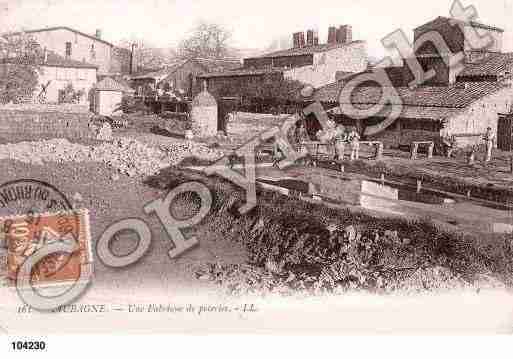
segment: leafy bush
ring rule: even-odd
[[[143,99],[138,99],[133,96],[125,95],[122,97],[122,101],[120,107],[120,108],[123,112],[128,114],[132,113],[141,112],[147,112],[149,109],[142,100]]]
[[[39,64],[42,56],[42,50],[38,43],[30,36],[24,33],[19,34],[4,34],[0,43],[0,58],[4,58],[0,68],[0,103],[6,103],[11,102],[18,103],[27,101],[31,101],[38,83],[38,74],[40,70]]]
[[[65,88],[59,91],[59,95],[58,100],[59,103],[70,104],[74,104],[79,103],[85,94],[85,90],[83,89],[75,90],[72,83],[68,83]]]

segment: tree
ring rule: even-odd
[[[181,41],[178,52],[181,57],[186,58],[196,58],[200,57],[205,58],[224,58],[230,56],[229,43],[233,33],[221,25],[213,23],[200,22],[192,31],[190,37],[187,38]]]
[[[42,71],[39,65],[43,58],[43,51],[34,38],[24,33],[10,33],[0,37],[0,103],[6,103],[10,102],[19,103],[32,98],[38,84],[38,79],[39,75]]]
[[[176,57],[176,51],[171,48],[157,48],[146,41],[139,38],[133,37],[127,40],[122,40],[118,46],[132,51],[132,47],[134,51],[133,57],[134,70],[141,69],[159,69],[172,62],[173,62]]]
[[[260,112],[272,110],[279,113],[284,110],[297,103],[300,91],[305,87],[304,83],[284,77],[281,73],[269,73],[262,76],[256,76],[252,78],[242,78],[238,81],[234,80],[226,83],[222,86],[211,91],[215,97],[219,98],[224,97],[231,97],[233,96],[240,97],[244,107],[250,108],[254,111]]]

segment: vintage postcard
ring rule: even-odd
[[[512,334],[513,322],[513,0],[358,1],[270,2],[151,0],[132,1],[0,0],[0,333],[37,338],[53,334],[406,334]],[[31,343],[13,341],[11,351],[29,350]]]

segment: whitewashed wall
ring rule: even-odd
[[[99,73],[104,74],[110,71],[112,51],[111,46],[101,41],[64,29],[55,30],[32,33],[31,34],[42,47],[52,51],[64,57],[66,56],[66,42],[71,42],[72,48],[71,59],[78,61],[82,61],[99,66]],[[93,44],[95,56],[92,58],[91,49]]]
[[[360,41],[343,47],[338,48],[322,53],[316,53],[314,56],[314,65],[295,68],[283,72],[285,77],[303,82],[311,85],[316,88],[335,82],[336,80],[335,76],[338,71],[355,72],[360,72],[367,69],[368,61],[366,42]]]
[[[97,70],[93,68],[91,69],[80,69],[44,66],[43,65],[41,74],[39,76],[38,85],[33,95],[36,96],[40,93],[42,84],[46,84],[51,81],[47,91],[47,102],[54,103],[58,101],[58,91],[63,89],[70,83],[72,84],[74,89],[77,90],[84,89],[85,94],[81,100],[82,105],[88,103],[88,94],[90,90],[96,82]]]
[[[509,87],[482,98],[471,105],[459,114],[449,119],[446,126],[441,132],[442,135],[455,135],[458,146],[464,146],[474,144],[482,143],[482,136],[486,131],[487,127],[490,127],[496,136],[497,134],[498,113],[509,113],[513,100],[513,89]]]

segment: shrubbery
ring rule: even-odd
[[[7,103],[12,102],[15,103],[28,102],[32,100],[35,91],[38,83],[39,64],[42,56],[42,50],[38,43],[31,37],[23,33],[16,35],[4,35],[4,41],[0,41],[0,58],[4,59],[0,66],[0,103]]]
[[[72,84],[73,83],[69,83],[65,88],[59,91],[59,95],[58,102],[62,104],[62,103],[67,104],[74,104],[79,103],[85,94],[85,90],[81,89],[79,90],[75,90]]]
[[[376,218],[285,197],[272,192],[260,191],[258,195],[258,206],[246,215],[240,215],[236,209],[244,202],[244,194],[236,187],[225,180],[175,168],[170,168],[149,179],[146,183],[161,188],[173,188],[186,181],[197,181],[205,184],[211,191],[214,199],[211,213],[203,222],[203,232],[221,239],[238,241],[247,248],[249,259],[248,264],[226,265],[212,263],[197,269],[198,278],[216,281],[224,286],[231,294],[264,293],[283,293],[292,294],[302,290],[311,293],[337,292],[354,289],[386,292],[399,289],[416,291],[471,286],[483,275],[491,275],[506,283],[510,283],[513,267],[511,243],[507,237],[485,239],[444,232],[427,222],[411,222],[399,219]]]

